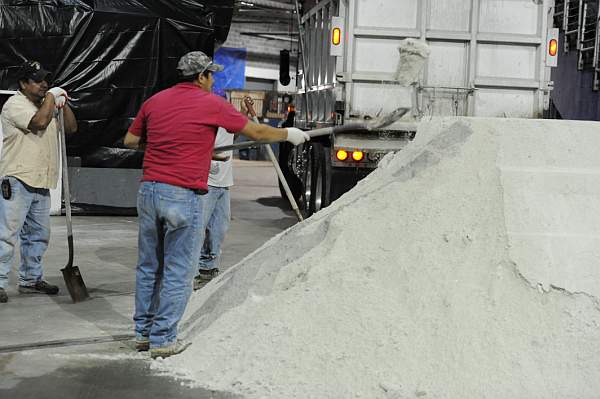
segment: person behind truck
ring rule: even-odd
[[[131,149],[145,145],[142,180],[138,194],[138,212],[139,226],[134,319],[135,323],[136,347],[139,351],[150,350],[151,358],[166,357],[182,352],[188,344],[177,340],[177,326],[183,314],[192,291],[192,283],[197,267],[203,230],[202,197],[208,190],[207,181],[217,128],[222,127],[231,132],[239,132],[254,140],[273,142],[286,140],[296,145],[308,140],[310,136],[298,129],[281,129],[251,122],[224,99],[211,93],[214,73],[223,70],[223,66],[216,64],[201,51],[193,51],[182,56],[177,65],[180,83],[154,95],[143,104],[124,139],[124,144]]]
[[[50,235],[50,189],[56,187],[58,180],[58,132],[56,110],[60,108],[64,110],[65,133],[74,133],[77,129],[77,123],[72,111],[66,101],[68,97],[66,91],[59,87],[48,88],[51,74],[43,68],[39,62],[29,61],[20,66],[18,78],[19,91],[8,99],[4,105],[0,116],[3,134],[3,150],[0,162],[0,170],[2,195],[0,199],[0,302],[8,302],[8,297],[6,291],[16,243],[20,240],[20,262],[18,282],[18,293],[39,293],[53,295],[58,294],[59,288],[43,279],[42,258],[48,246]]]
[[[219,263],[221,251],[221,247],[230,223],[230,187],[233,186],[232,150],[221,154],[226,157],[223,161],[211,161],[210,171],[208,179],[208,192],[203,200],[204,226],[204,239],[198,264],[198,273],[194,280],[194,289],[197,289],[208,282],[219,273]],[[219,128],[217,134],[215,142],[215,147],[233,144],[234,135],[228,133],[224,128]]]

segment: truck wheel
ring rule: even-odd
[[[313,212],[312,205],[313,201],[314,175],[314,144],[311,143],[307,145],[305,156],[305,168],[303,176],[302,187],[303,188],[301,197],[298,205],[304,217],[307,218],[311,216]]]
[[[317,212],[330,204],[331,200],[330,192],[331,192],[331,170],[330,148],[326,147],[319,143],[314,143],[312,150],[313,165],[312,180],[312,200],[310,205],[311,213]]]
[[[301,197],[302,191],[302,186],[301,182],[290,169],[289,159],[292,147],[290,143],[283,142],[279,144],[279,165],[292,193],[292,194],[297,203]],[[282,198],[287,202],[287,196],[281,182],[279,182],[279,187],[280,193]]]

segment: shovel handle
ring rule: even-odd
[[[263,144],[277,174],[279,180],[284,190],[292,208],[299,222],[302,222],[304,219],[301,213],[285,177],[270,145],[270,144]],[[255,123],[259,123],[256,113],[253,106],[254,102],[250,97],[244,97],[244,103],[250,114],[252,119]]]
[[[411,109],[402,107],[397,109],[392,112],[377,119],[374,122],[370,121],[351,123],[343,125],[339,125],[311,130],[306,132],[311,138],[347,132],[353,132],[360,131],[367,132],[383,128],[391,124],[407,113]],[[247,141],[226,146],[218,147],[214,149],[215,152],[219,152],[249,148],[253,148],[267,143],[266,142],[256,141]]]
[[[63,194],[65,202],[65,209],[67,230],[68,252],[68,262],[65,268],[69,268],[73,267],[74,249],[72,227],[72,221],[69,184],[67,159],[66,144],[66,136],[64,126],[64,114],[62,108],[58,110],[58,128],[60,136],[61,155],[62,175]]]

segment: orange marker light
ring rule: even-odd
[[[337,151],[336,154],[337,159],[341,161],[345,161],[348,157],[348,152],[342,149],[341,149]]]
[[[352,158],[353,160],[358,162],[362,160],[364,157],[364,153],[361,151],[354,151],[352,154]]]
[[[556,56],[558,48],[558,43],[556,39],[551,39],[549,42],[548,49],[550,57],[551,56]]]
[[[341,29],[338,27],[334,27],[332,31],[332,44],[335,45],[339,45],[341,42]]]

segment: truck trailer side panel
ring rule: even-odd
[[[290,151],[291,156],[287,164],[301,183],[305,207],[319,200],[314,198],[315,193],[342,192],[335,187],[341,180],[335,175],[344,175],[343,189],[351,188],[354,171],[354,182],[374,168],[385,153],[401,149],[411,137],[416,121],[430,116],[470,116],[540,118],[548,102],[550,68],[545,64],[548,24],[552,17],[552,1],[510,0],[335,0],[320,2],[302,15],[300,32],[303,45],[297,80],[299,87],[296,103],[296,124],[303,129],[350,123],[393,111],[400,106],[413,109],[410,117],[387,128],[386,132],[337,135]],[[412,86],[400,85],[397,80],[398,68],[401,61],[400,45],[405,38],[426,41],[430,53],[420,74]],[[343,161],[334,155],[340,150],[364,152],[361,160],[353,162],[352,156]],[[342,28],[342,42],[336,46],[333,33],[334,28]],[[334,187],[318,187],[317,177]],[[321,198],[321,203],[328,203],[336,197]],[[327,159],[313,159],[314,154],[320,154]]]

